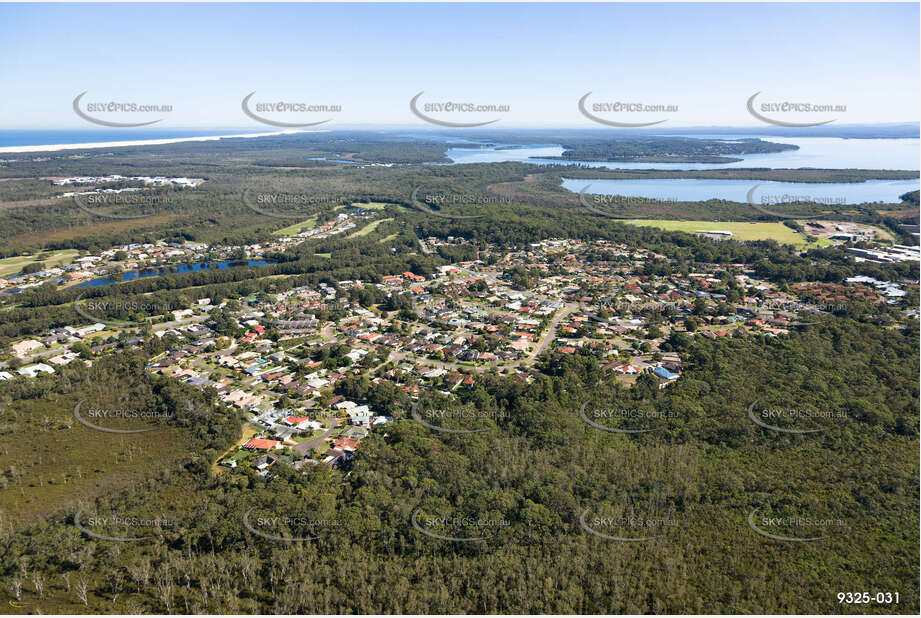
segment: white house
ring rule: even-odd
[[[436,367],[424,373],[423,376],[430,379],[439,377],[446,374],[448,372],[440,367]]]
[[[11,345],[11,348],[14,355],[19,358],[23,358],[35,350],[40,349],[44,347],[42,343],[36,340],[28,339]]]
[[[54,369],[46,364],[40,363],[27,366],[19,369],[18,374],[34,378],[40,373],[54,373]]]
[[[372,413],[368,405],[362,405],[360,406],[356,406],[348,410],[348,413],[351,423],[355,425],[366,425],[370,423],[372,418]]]

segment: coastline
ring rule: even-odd
[[[65,150],[109,148],[160,145],[187,142],[196,142],[213,141],[223,139],[268,137],[301,133],[322,132],[315,130],[288,130],[274,132],[207,136],[201,136],[140,140],[134,140],[103,142],[96,142],[72,144],[59,144],[24,146],[10,146],[0,147],[0,153],[31,153],[52,152]]]

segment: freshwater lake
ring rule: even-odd
[[[275,263],[263,260],[249,260],[247,261],[205,262],[179,264],[141,270],[127,271],[119,275],[96,278],[82,283],[76,287],[100,287],[142,278],[155,277],[170,274],[186,273],[216,269],[224,269],[243,266],[261,266]]]

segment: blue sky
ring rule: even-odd
[[[245,95],[256,90],[257,100],[339,104],[343,109],[328,128],[365,124],[425,125],[409,112],[409,99],[423,89],[427,97],[509,105],[498,126],[598,127],[580,115],[576,103],[589,90],[599,99],[678,105],[667,126],[756,125],[744,107],[747,97],[760,90],[769,100],[792,100],[847,105],[838,123],[919,121],[919,4],[497,4],[108,4],[0,5],[0,126],[8,129],[93,127],[74,113],[70,105],[76,95],[88,90],[87,100],[167,104],[174,108],[157,127],[234,127],[273,130],[242,115],[240,104]]]

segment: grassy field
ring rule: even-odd
[[[367,235],[371,233],[382,223],[393,220],[391,218],[386,218],[373,221],[358,231],[348,236],[348,238],[359,237]]]
[[[378,242],[383,243],[384,243],[388,242],[398,237],[400,232],[396,232],[392,234],[379,240]]]
[[[275,231],[272,235],[279,236],[291,236],[315,227],[317,222],[317,217],[313,217],[302,222],[297,223]]]
[[[36,261],[36,255],[29,255],[27,256],[19,256],[8,258],[0,259],[0,277],[4,277],[17,274],[21,271],[23,267]],[[56,251],[48,252],[49,257],[43,261],[46,266],[57,266],[70,263],[79,253],[75,250],[60,250]]]
[[[76,404],[85,398],[84,409],[92,406],[105,407],[101,402],[89,395],[70,394],[52,399],[32,399],[15,401],[0,413],[5,442],[0,451],[0,469],[8,471],[0,486],[0,511],[5,525],[18,526],[42,520],[74,503],[75,499],[92,500],[94,496],[115,491],[156,473],[159,468],[168,465],[182,456],[188,447],[188,441],[182,429],[162,425],[151,431],[133,434],[113,434],[92,429],[76,421],[73,411]],[[99,423],[129,429],[150,427],[141,421],[124,420]],[[115,407],[121,405],[117,400],[108,405]]]
[[[642,220],[627,220],[623,222],[633,225],[657,227],[666,230],[693,233],[700,231],[718,230],[732,232],[733,239],[741,241],[762,240],[773,240],[803,248],[807,243],[805,236],[780,223],[749,222],[656,220],[644,219]],[[813,246],[823,246],[830,243],[820,240]]]
[[[388,206],[394,206],[391,204],[380,202],[355,202],[351,204],[351,206],[367,210],[382,210]]]

